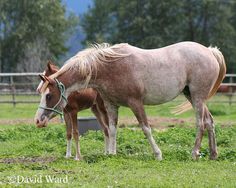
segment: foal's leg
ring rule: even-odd
[[[212,116],[207,107],[208,106],[205,106],[204,115],[204,122],[206,129],[207,127],[208,133],[209,144],[210,152],[210,159],[214,160],[216,159],[218,154],[217,150],[215,134],[215,128]]]
[[[72,128],[70,114],[65,112],[64,112],[64,118],[66,125],[67,142],[66,158],[70,158],[71,156],[71,146],[72,132]]]
[[[76,153],[75,160],[81,160],[82,158],[80,150],[79,139],[79,135],[77,123],[77,111],[75,111],[71,113],[72,123],[73,133],[73,137],[75,141],[75,145]]]
[[[130,101],[129,105],[131,109],[135,115],[140,125],[152,148],[155,156],[157,160],[162,160],[162,153],[158,146],[157,145],[152,135],[150,126],[149,126],[145,112],[143,104],[140,101],[136,100],[134,101]]]
[[[104,119],[103,115],[104,117],[104,115],[101,110],[96,106],[98,105],[93,105],[91,109],[92,109],[92,111],[95,115],[99,123],[102,127],[104,132],[104,136],[105,148],[105,154],[108,154],[109,152],[109,133],[108,124],[105,123]]]

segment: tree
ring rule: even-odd
[[[1,71],[14,71],[19,68],[22,60],[25,61],[29,53],[30,53],[38,58],[37,63],[45,62],[49,58],[57,59],[62,54],[66,52],[65,41],[67,38],[67,32],[72,31],[73,27],[76,23],[74,15],[65,16],[65,9],[60,0],[36,0],[32,1],[24,0],[0,0],[0,44],[1,42],[0,53]],[[40,51],[36,51],[32,54],[30,51],[31,48],[35,48]],[[44,54],[40,54],[44,49],[48,52]],[[34,67],[40,67],[39,65]],[[33,71],[39,71],[38,69]]]
[[[91,42],[107,42],[114,43],[127,42],[133,45],[145,48],[157,48],[181,41],[195,41],[207,46],[213,45],[219,47],[223,53],[226,59],[228,70],[228,72],[233,72],[233,65],[235,64],[236,54],[236,1],[220,0],[185,0],[181,1],[171,0],[128,0],[130,1],[122,0],[94,0],[94,4],[83,17],[82,22],[82,26],[87,35],[84,44]]]
[[[83,29],[86,33],[86,39],[83,43],[85,46],[88,42],[92,41],[96,41],[98,43],[102,42],[106,40],[111,41],[116,28],[113,26],[115,16],[113,15],[113,11],[115,4],[115,0],[97,0],[95,1],[94,2],[94,6],[89,8],[86,14],[83,15],[81,19],[81,23],[80,23]]]

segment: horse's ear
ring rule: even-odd
[[[50,60],[48,60],[47,67],[50,72],[56,72],[54,71],[59,69],[59,67],[58,67]]]
[[[40,74],[39,75],[40,79],[45,82],[46,80],[44,75]]]
[[[50,60],[48,60],[47,67],[49,71],[52,71],[52,69],[54,65],[52,61]]]

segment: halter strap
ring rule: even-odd
[[[62,119],[63,113],[63,112],[57,109],[58,105],[60,104],[63,99],[67,102],[68,102],[66,97],[65,94],[65,88],[64,84],[59,81],[55,78],[54,80],[56,81],[58,89],[59,89],[60,93],[60,97],[58,101],[54,106],[55,107],[50,108],[41,106],[38,107],[45,110],[48,110],[56,113],[60,115]]]

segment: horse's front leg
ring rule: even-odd
[[[154,155],[157,160],[162,160],[162,153],[155,141],[153,137],[151,131],[152,133],[150,125],[148,123],[146,115],[142,101],[143,100],[134,99],[130,99],[129,102],[129,106],[135,115],[141,127],[153,150]]]
[[[112,103],[105,102],[105,106],[106,108],[109,121],[108,136],[109,134],[109,154],[111,154],[115,155],[116,153],[116,137],[117,129],[118,113],[118,108],[120,107],[110,104]]]
[[[71,146],[72,132],[72,128],[70,114],[66,112],[64,112],[64,118],[66,125],[66,129],[67,143],[66,156],[64,157],[69,158],[71,157]]]
[[[79,133],[77,123],[77,111],[75,111],[71,113],[72,123],[73,133],[73,137],[75,141],[75,145],[76,153],[75,160],[81,160],[82,158],[80,150],[79,139]]]
[[[91,107],[92,111],[95,115],[99,123],[102,127],[104,132],[104,136],[105,150],[105,154],[108,154],[109,152],[109,134],[108,121],[105,120],[107,115],[103,110],[102,111],[100,107],[98,107],[98,104],[95,105]]]

